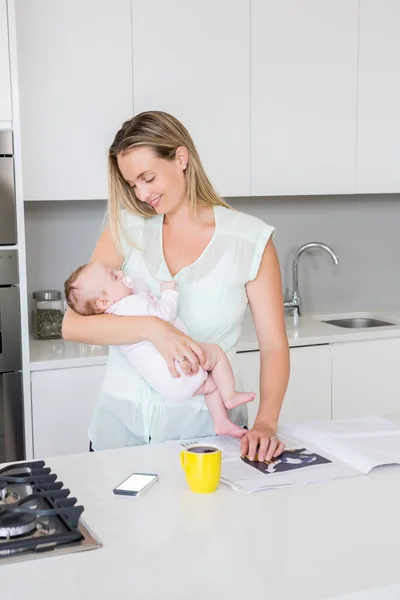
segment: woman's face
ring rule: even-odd
[[[185,171],[188,157],[187,148],[179,147],[173,160],[168,160],[157,157],[152,148],[144,147],[136,148],[126,153],[120,153],[117,158],[118,165],[121,173],[126,182],[133,188],[136,196],[139,200],[152,206],[157,213],[166,214],[175,212],[186,200]]]

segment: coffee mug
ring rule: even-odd
[[[221,449],[211,446],[192,446],[181,452],[180,456],[182,468],[185,472],[187,483],[191,491],[198,493],[205,494],[214,492],[217,488],[221,477]]]

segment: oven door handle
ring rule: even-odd
[[[3,462],[10,462],[24,460],[25,456],[24,445],[24,413],[22,383],[22,372],[16,372],[12,373],[5,373],[0,376],[0,394],[2,392],[2,402],[4,413],[4,457]]]
[[[0,372],[18,371],[22,369],[21,346],[20,300],[19,291],[19,286],[9,286],[7,287],[0,287]]]
[[[17,243],[16,218],[16,207],[14,181],[14,165],[13,156],[3,156],[11,151],[12,153],[12,147],[2,147],[2,139],[5,133],[10,133],[0,131],[0,241],[2,245],[13,245]]]

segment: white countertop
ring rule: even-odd
[[[42,340],[30,339],[30,370],[35,371],[76,367],[106,364],[108,357],[108,346],[83,344],[61,340]]]
[[[395,337],[400,337],[400,310],[359,312],[299,317],[295,322],[293,318],[287,317],[286,322],[287,333],[290,347],[304,346],[362,340]],[[84,366],[106,364],[108,355],[108,346],[89,345],[61,340],[47,341],[40,341],[34,339],[30,340],[30,371],[66,368]],[[333,318],[340,318],[348,316],[372,316],[376,318],[393,322],[394,326],[361,329],[346,329],[321,322]],[[253,351],[258,350],[258,343],[251,316],[248,312],[244,320],[242,333],[238,345],[238,352]]]
[[[107,600],[111,598],[149,600],[164,598],[170,600],[239,600],[255,598],[280,600],[359,599],[400,599],[400,574],[398,564],[398,552],[400,536],[399,500],[400,494],[400,467],[383,467],[364,476],[249,495],[235,492],[222,484],[214,494],[203,496],[188,492],[176,449],[161,444],[48,459],[47,463],[85,507],[83,518],[103,544],[102,548],[81,553],[42,558],[1,567],[1,590],[10,598],[40,600]],[[113,496],[112,489],[134,471],[158,473],[161,481],[138,499]]]

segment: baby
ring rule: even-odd
[[[171,375],[166,362],[152,343],[146,341],[134,344],[118,346],[141,377],[157,392],[169,401],[182,401],[204,393],[206,403],[213,420],[216,434],[240,438],[246,431],[228,420],[227,410],[246,402],[254,400],[255,394],[235,392],[233,372],[227,356],[217,344],[199,343],[205,353],[205,361],[208,371],[200,367],[198,373],[192,376],[185,376],[180,366],[183,359],[175,361],[177,370],[182,376],[178,378]],[[177,317],[178,303],[178,294],[173,281],[161,283],[161,299],[150,293],[134,293],[134,287],[131,280],[123,275],[122,271],[113,270],[101,262],[93,262],[78,268],[65,283],[65,294],[68,305],[76,312],[82,315],[90,315],[108,313],[124,316],[156,316],[169,322],[182,332],[187,333],[185,326]]]

